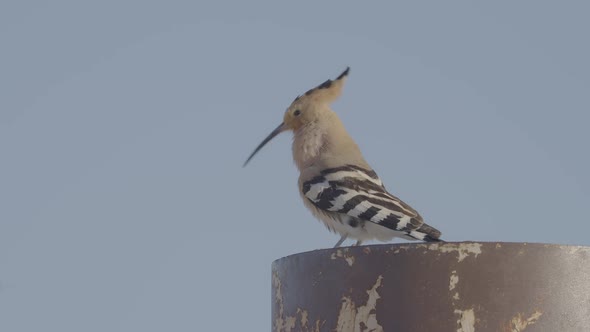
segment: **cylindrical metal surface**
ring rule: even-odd
[[[378,245],[320,250],[293,255],[276,260],[272,266],[272,331],[362,331],[411,332],[415,331],[456,332],[515,331],[590,332],[590,247],[521,243],[488,243],[464,242],[460,243],[407,244]]]

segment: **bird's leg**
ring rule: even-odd
[[[355,244],[353,245],[356,246],[360,246],[362,242],[361,240],[357,240]]]
[[[335,245],[333,248],[337,248],[338,247],[347,239],[347,235],[345,234],[346,235],[342,235],[342,236],[339,240]]]

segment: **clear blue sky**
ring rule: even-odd
[[[283,112],[295,96],[352,66],[342,98],[333,106],[389,189],[416,208],[447,240],[518,241],[589,245],[590,158],[589,154],[590,84],[589,3],[581,2],[529,1],[459,2],[329,2],[75,1],[3,1],[0,11],[0,331],[265,331],[270,329],[270,265],[273,260],[289,254],[332,246],[339,237],[328,232],[301,204],[296,187],[297,173],[291,159],[290,134],[283,134],[263,150],[244,170],[241,166],[248,154],[281,121]]]

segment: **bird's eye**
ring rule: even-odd
[[[294,116],[299,116],[301,113],[301,111],[297,109],[297,111],[296,109],[293,113]]]

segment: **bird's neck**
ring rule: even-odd
[[[306,168],[314,165],[318,160],[323,150],[325,150],[327,142],[326,131],[318,125],[314,124],[310,124],[300,128],[294,132],[292,148],[294,162],[299,170],[301,171]]]
[[[312,166],[323,167],[327,167],[342,163],[364,164],[364,160],[356,144],[349,135],[341,122],[334,114],[329,114],[332,116],[308,124],[294,131],[292,149],[294,161],[300,171]]]

